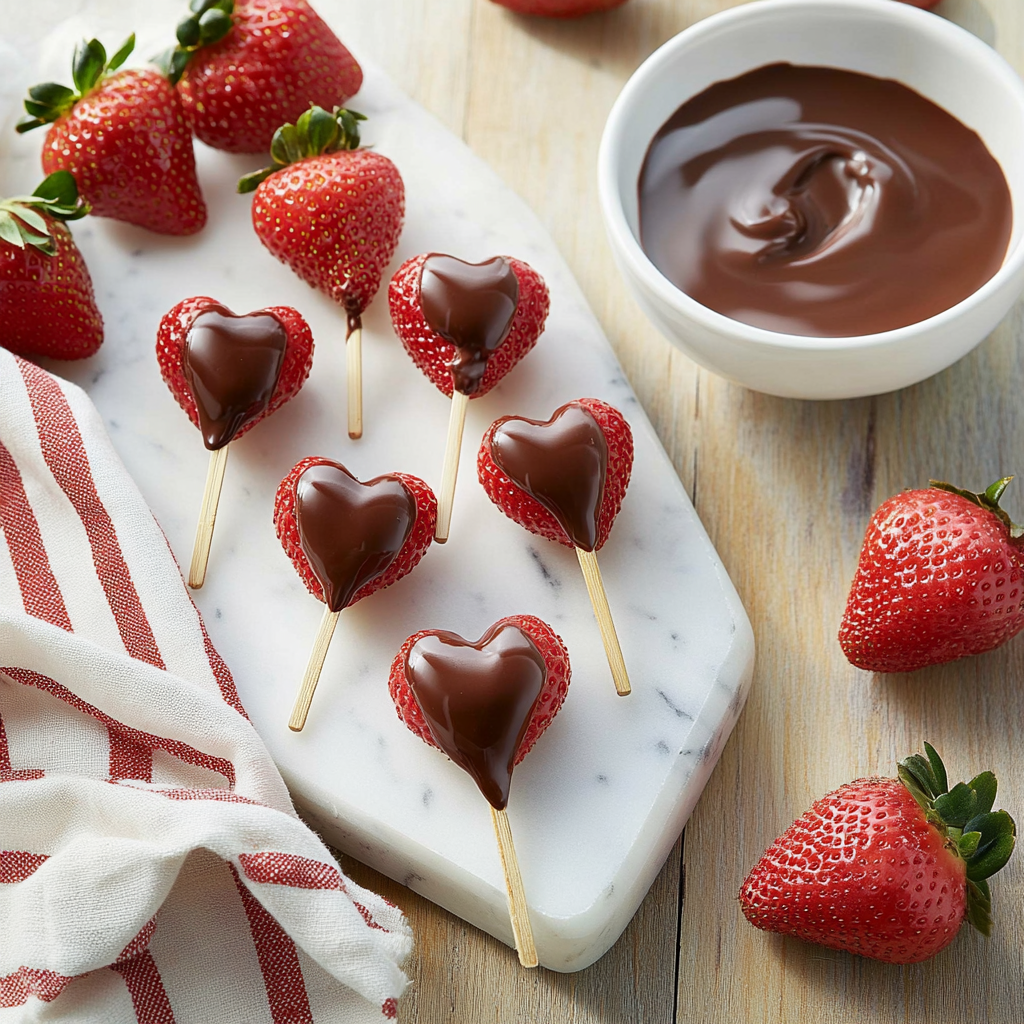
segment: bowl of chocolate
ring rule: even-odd
[[[696,23],[657,50],[630,78],[608,117],[598,160],[601,205],[616,262],[644,313],[671,342],[705,368],[753,389],[785,397],[833,400],[882,393],[918,382],[955,362],[990,334],[1024,289],[1024,83],[1004,60],[975,36],[936,15],[890,0],[757,0]]]

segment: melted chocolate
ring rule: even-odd
[[[944,110],[900,83],[837,69],[774,64],[716,84],[681,106],[658,132],[647,153],[639,180],[641,241],[646,253],[667,278],[703,305],[753,326],[800,335],[839,337],[888,331],[931,317],[969,296],[997,272],[1007,249],[1012,221],[1011,199],[1003,173],[978,136]]]
[[[491,442],[492,457],[500,469],[515,483],[551,512],[574,545],[587,551],[594,551],[599,536],[598,521],[607,473],[608,449],[606,438],[592,414],[584,406],[570,403],[558,409],[548,422],[520,418],[509,419],[496,429]]]
[[[455,346],[455,356],[449,364],[455,390],[470,396],[478,390],[490,357],[508,337],[519,300],[518,280],[508,261],[499,256],[478,264],[471,264],[446,255],[431,253],[423,263],[420,288],[420,304],[426,322],[435,332]]]
[[[413,529],[417,513],[415,500],[400,480],[385,475],[361,484],[342,465],[331,462],[312,466],[300,475],[296,487],[296,518],[302,548],[316,577],[323,587],[325,603],[335,613],[347,606],[362,587],[381,576],[395,560]]]
[[[531,639],[517,626],[500,623],[492,627],[474,644],[451,632],[439,631],[419,639],[408,652],[405,667],[406,677],[431,732],[439,747],[457,764],[472,776],[486,799],[499,811],[507,805],[515,755],[524,738],[534,706],[541,695],[547,674],[544,659]]]
[[[244,426],[263,415],[270,402],[281,372],[287,341],[286,333],[281,323],[269,313],[237,315],[218,305],[199,315],[189,330],[183,352],[183,371],[195,401],[205,446],[213,451],[228,444]]]

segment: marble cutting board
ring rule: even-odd
[[[51,367],[86,388],[103,416],[116,447],[159,520],[180,563],[187,567],[209,455],[160,380],[153,349],[159,316],[184,296],[207,293],[240,313],[272,304],[294,305],[308,318],[317,343],[312,377],[298,397],[231,447],[206,587],[195,595],[215,643],[232,669],[244,702],[301,808],[328,841],[504,941],[512,941],[501,869],[487,805],[468,776],[408,732],[396,717],[386,687],[389,664],[405,637],[421,627],[448,628],[474,639],[502,615],[532,612],[552,624],[569,648],[574,676],[564,709],[514,776],[509,810],[542,965],[558,971],[577,971],[599,958],[624,930],[679,835],[743,706],[755,652],[749,622],[729,578],[567,266],[533,214],[477,157],[392,84],[357,47],[358,25],[339,25],[329,0],[318,0],[317,9],[358,56],[368,74],[354,108],[368,115],[363,138],[396,162],[406,182],[408,217],[393,269],[414,253],[442,250],[475,261],[503,252],[526,260],[545,276],[553,296],[547,329],[536,350],[487,397],[470,403],[450,542],[432,548],[413,575],[342,613],[305,732],[292,734],[285,725],[323,609],[296,577],[273,532],[272,510],[275,487],[295,462],[312,453],[339,459],[361,478],[401,469],[438,486],[450,405],[412,365],[393,334],[382,295],[364,318],[365,438],[355,443],[345,435],[343,318],[330,301],[311,290],[261,248],[249,224],[250,198],[235,195],[235,180],[263,162],[196,147],[199,175],[210,210],[208,227],[194,239],[166,239],[114,222],[88,219],[73,229],[88,262],[107,327],[104,348],[92,361]],[[475,479],[475,451],[489,422],[507,412],[545,419],[563,401],[596,396],[623,410],[637,438],[634,474],[621,514],[599,558],[634,691],[626,700],[616,696],[574,552],[526,533],[493,508]],[[177,0],[127,0],[119,4],[47,0],[10,11],[0,49],[0,195],[29,191],[38,181],[42,131],[17,138],[12,130],[26,86],[42,80],[67,81],[75,40],[97,35],[112,49],[134,28],[141,58],[162,49],[185,5]]]

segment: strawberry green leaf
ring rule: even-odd
[[[930,743],[925,742],[924,745],[932,775],[937,785],[936,793],[942,793],[948,791],[948,780],[943,761],[934,748]]]
[[[997,780],[995,775],[989,771],[981,773],[967,784],[977,793],[978,805],[976,813],[988,813],[993,807],[997,790]]]
[[[44,237],[49,233],[45,219],[37,212],[30,207],[26,206],[19,206],[14,214],[20,220],[38,232]]]
[[[77,185],[74,177],[69,171],[59,170],[47,176],[34,191],[33,196],[46,200],[51,200],[61,207],[72,208],[76,206],[79,196]]]
[[[76,46],[72,68],[73,81],[80,95],[85,95],[95,86],[104,68],[106,61],[106,52],[99,40],[95,39],[89,41],[84,41]]]
[[[973,855],[976,851],[982,837],[980,832],[972,831],[963,834],[958,842],[958,850],[960,854],[965,860]]]
[[[26,244],[22,236],[22,233],[17,224],[13,216],[5,210],[0,210],[0,239],[19,248],[24,249]]]
[[[969,831],[981,832],[981,838],[975,853],[967,861],[967,877],[976,882],[986,879],[1000,870],[1007,862],[1013,851],[1015,844],[1015,822],[1005,810],[976,816],[968,824]]]
[[[193,17],[187,17],[178,24],[176,31],[176,37],[180,46],[184,48],[194,47],[200,42],[201,34],[198,20]]]
[[[970,924],[985,936],[991,935],[992,920],[991,913],[992,906],[989,888],[985,881],[976,882],[969,879],[967,885],[968,893],[967,918]]]
[[[109,60],[106,65],[106,71],[111,72],[121,67],[121,66],[134,49],[136,40],[133,32]]]
[[[205,11],[200,18],[198,23],[200,31],[200,45],[208,45],[219,41],[231,30],[233,22],[231,16],[216,6]]]
[[[71,89],[58,83],[48,82],[34,86],[29,89],[29,97],[39,105],[49,108],[61,105],[74,98],[75,94]]]

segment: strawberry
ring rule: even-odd
[[[50,174],[30,196],[17,196],[0,201],[0,345],[18,354],[63,359],[79,359],[94,355],[103,341],[103,322],[95,302],[92,283],[85,263],[64,223],[84,216],[89,209],[79,199],[73,175],[63,170]]]
[[[1015,823],[1006,811],[992,812],[998,782],[990,771],[949,789],[944,765],[935,750],[926,743],[927,758],[917,753],[899,763],[899,778],[865,778],[846,784],[818,801],[774,842],[751,871],[738,894],[742,911],[753,926],[891,963],[915,963],[931,957],[952,942],[965,918],[986,936],[991,930],[991,897],[986,879],[1004,866],[1015,844]]]
[[[239,192],[255,191],[252,214],[256,234],[267,249],[308,283],[341,304],[348,314],[349,334],[361,326],[360,317],[379,288],[383,272],[396,250],[404,218],[404,186],[398,170],[388,158],[374,151],[359,148],[358,121],[365,118],[354,112],[337,109],[332,113],[314,105],[293,124],[285,124],[275,133],[271,147],[273,166],[246,176],[239,183]]]
[[[534,15],[557,18],[570,18],[607,10],[622,5],[626,0],[494,0],[492,1],[519,14]]]
[[[412,571],[426,552],[432,540],[436,517],[436,501],[430,488],[419,478],[402,473],[386,474],[365,483],[358,482],[344,466],[326,458],[308,457],[297,463],[281,483],[275,498],[274,523],[278,538],[310,593],[337,611],[391,585]],[[299,500],[300,481],[308,471],[314,471],[305,481],[320,504],[315,506],[308,497]],[[401,529],[395,532],[395,522],[401,517]]]
[[[269,149],[275,130],[284,123],[296,121],[311,103],[328,109],[341,106],[362,87],[362,71],[355,59],[304,0],[193,0],[190,13],[177,27],[178,45],[162,59],[171,81],[175,82],[188,120],[196,136],[210,147],[236,153],[263,153]]]
[[[168,80],[152,69],[115,72],[135,47],[133,34],[108,61],[103,45],[95,38],[76,47],[72,75],[78,92],[53,82],[32,87],[24,104],[28,114],[16,127],[19,134],[50,123],[41,161],[46,174],[62,169],[72,172],[93,214],[125,221],[162,234],[187,235],[200,231],[206,221],[206,210],[196,175],[192,139],[177,95]]]
[[[995,649],[1024,628],[1024,553],[1019,530],[998,503],[1011,477],[1006,477],[979,494],[934,481],[929,489],[904,491],[880,505],[870,520],[838,637],[846,657],[857,667],[878,672],[906,672]]]
[[[632,433],[626,421],[619,411],[599,400],[585,398],[564,405],[546,422],[510,416],[497,419],[485,433],[477,459],[479,479],[489,497],[507,516],[532,533],[568,546],[598,551],[606,542],[630,480],[633,457]],[[564,432],[565,412],[573,408],[585,411],[607,447],[606,465],[601,473],[591,459],[591,446],[584,447]],[[496,462],[495,438],[511,424],[522,437],[526,462],[511,473]],[[552,475],[547,487],[530,471],[540,453]],[[568,492],[561,486],[566,481],[572,485]],[[568,498],[581,499],[576,501],[566,508]]]
[[[453,392],[453,371],[458,365],[459,351],[453,341],[444,337],[427,322],[422,304],[421,284],[426,261],[436,254],[422,254],[403,263],[391,280],[388,297],[392,323],[399,338],[416,365],[441,392],[450,397]],[[510,257],[499,257],[507,262],[518,283],[518,299],[510,325],[497,346],[487,352],[482,376],[468,385],[472,390],[459,387],[472,398],[481,397],[497,384],[534,346],[542,333],[550,305],[549,293],[543,278],[524,262]],[[470,271],[487,267],[496,261],[492,260],[484,264],[464,264]],[[450,257],[442,257],[455,263],[462,263]]]
[[[520,763],[555,717],[565,698],[571,673],[567,649],[559,636],[543,621],[531,615],[513,615],[496,622],[475,644],[447,631],[423,630],[407,638],[393,661],[388,686],[399,717],[414,734],[427,743],[443,751],[472,775],[488,800],[499,810],[506,805],[513,766]],[[531,647],[540,671],[532,680],[528,661]],[[434,717],[438,705],[443,706],[443,724]],[[527,672],[521,669],[525,659]]]
[[[156,351],[162,378],[194,425],[202,430],[200,413],[187,372],[186,355],[191,330],[200,316],[212,312],[228,319],[228,325],[237,320],[241,326],[252,318],[261,317],[273,318],[284,329],[285,347],[277,377],[268,401],[258,401],[255,406],[243,400],[234,421],[226,431],[228,439],[212,447],[219,447],[242,435],[297,394],[310,372],[313,355],[313,340],[309,327],[299,313],[291,307],[281,306],[269,307],[239,318],[216,300],[205,295],[184,299],[163,316],[158,329]],[[223,344],[231,345],[231,337],[222,331]]]

